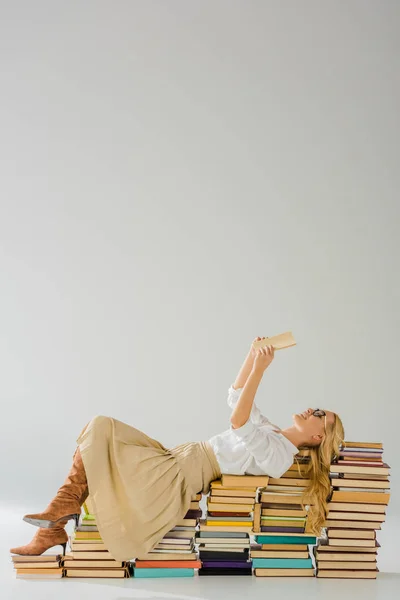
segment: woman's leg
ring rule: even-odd
[[[82,505],[89,493],[85,471],[79,446],[74,453],[72,466],[63,485],[59,489],[56,495],[47,507],[43,513],[24,515],[24,521],[40,527],[30,544],[9,550],[14,554],[23,554],[36,555],[41,554],[49,548],[55,545],[61,544],[65,547],[68,537],[64,528],[70,518],[74,518],[78,524]]]

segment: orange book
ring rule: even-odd
[[[192,560],[188,561],[182,560],[168,560],[164,561],[142,560],[136,560],[134,566],[140,568],[197,568],[195,569],[201,568],[202,564],[200,560]]]

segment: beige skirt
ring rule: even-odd
[[[188,442],[169,449],[136,428],[110,417],[97,416],[86,425],[77,439],[86,473],[90,497],[98,528],[105,545],[115,560],[124,561],[139,558],[152,550],[163,537],[187,513],[192,498],[198,493],[208,494],[211,480],[220,478],[221,474],[217,460],[209,442]]]

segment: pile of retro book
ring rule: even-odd
[[[309,546],[316,544],[317,539],[315,535],[307,533],[306,527],[307,519],[307,511],[301,507],[301,498],[308,481],[305,477],[309,458],[307,449],[299,451],[293,464],[280,478],[269,478],[268,485],[259,491],[258,501],[255,506],[254,517],[254,528],[255,542],[251,547],[251,555],[255,577],[314,577],[314,568]]]
[[[329,578],[351,578],[376,579],[378,571],[377,564],[377,553],[380,545],[376,538],[376,532],[385,520],[386,507],[390,500],[389,465],[383,462],[383,444],[375,442],[346,442],[342,446],[338,459],[332,463],[330,469],[333,492],[328,506],[329,510],[326,523],[327,535],[314,550],[318,577]]]
[[[250,536],[253,530],[253,513],[258,487],[266,485],[269,479],[267,476],[239,475],[222,474],[221,478],[210,483],[210,493],[207,499],[207,511],[205,519],[201,520],[199,530],[196,535],[199,552],[199,557],[202,565],[198,572],[200,576],[230,575],[235,576],[252,576],[252,562],[250,556]]]

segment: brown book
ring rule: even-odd
[[[363,570],[376,570],[377,565],[376,561],[372,562],[360,561],[345,562],[341,561],[325,561],[323,564],[323,569],[340,569]]]
[[[375,530],[348,529],[346,528],[328,528],[328,538],[332,539],[333,538],[350,538],[354,540],[369,539],[375,540],[376,536]]]
[[[273,346],[274,350],[279,350],[291,347],[297,344],[293,336],[292,332],[289,331],[284,333],[253,342],[252,347],[256,349],[270,345]]]
[[[15,572],[17,577],[24,576],[32,576],[32,579],[35,575],[38,578],[45,576],[62,577],[63,572],[63,568],[52,569],[54,568],[17,568]]]
[[[296,517],[307,517],[307,511],[303,510],[283,509],[279,509],[261,508],[261,516],[284,516],[291,517],[289,516]]]
[[[261,496],[261,501],[262,505],[271,503],[296,505],[300,505],[301,495],[295,494],[278,494],[266,492],[263,492]]]
[[[358,473],[344,473],[343,475],[342,473],[342,478],[349,479],[358,479],[366,481],[372,480],[379,481],[389,481],[389,476],[383,475],[378,475],[372,474],[366,476],[366,475]]]
[[[342,546],[366,548],[366,547],[375,548],[375,540],[365,539],[340,538],[329,538],[329,542],[328,542],[330,546]]]
[[[18,562],[14,563],[14,569],[35,569],[35,570],[44,568],[48,569],[52,569],[52,570],[60,568],[60,561],[50,562],[38,562],[29,561],[25,562]]]
[[[282,476],[283,477],[287,477],[287,476],[291,477],[290,473],[296,473],[295,477],[299,477],[301,475],[299,474],[304,475],[307,473],[308,467],[308,463],[306,464],[301,464],[303,463],[297,464],[295,461],[289,468]]]
[[[42,555],[11,555],[12,563],[27,562],[37,562],[44,563],[58,561],[63,557],[59,554],[57,555],[46,554]]]
[[[231,504],[246,505],[253,506],[254,503],[250,499],[239,497],[234,497],[228,496],[230,497],[209,496],[207,499],[207,504],[228,504],[233,505]]]
[[[146,560],[159,561],[172,560],[193,561],[191,560],[197,561],[198,557],[196,552],[188,553],[154,553],[150,552],[135,558],[138,560]]]
[[[73,559],[63,561],[63,566],[66,568],[103,568],[107,569],[116,568],[121,568],[125,566],[123,562],[119,561],[109,560],[77,560]]]
[[[222,511],[213,511],[207,510],[207,516],[216,517],[248,517],[250,513],[250,511],[244,512]]]
[[[383,466],[370,466],[356,465],[352,463],[346,465],[330,464],[330,473],[360,473],[367,475],[371,474],[380,475],[389,475],[390,471],[390,466],[383,462]]]
[[[372,553],[354,552],[320,552],[316,551],[315,555],[318,562],[332,561],[349,562],[353,561],[366,562],[371,562],[376,563],[376,552]]]
[[[308,551],[301,552],[299,551],[292,551],[291,549],[286,551],[279,551],[257,550],[251,550],[251,558],[279,558],[292,559],[290,558],[299,559],[308,559],[310,556]]]
[[[390,482],[381,480],[378,481],[374,480],[347,479],[341,478],[333,479],[331,483],[333,487],[343,487],[360,488],[361,492],[363,488],[374,489],[372,488],[381,489],[390,489]]]
[[[256,494],[258,486],[254,485],[250,485],[248,484],[245,486],[238,485],[234,485],[226,486],[228,485],[223,485],[221,479],[216,479],[218,480],[213,480],[210,484],[211,493],[214,493],[214,490],[217,489],[233,490],[235,491],[244,490],[251,491],[255,494]],[[245,477],[243,476],[234,476],[237,477]]]
[[[285,480],[292,479],[297,479],[301,478],[305,481],[307,481],[307,478],[305,477],[306,473],[304,469],[299,473],[297,469],[291,469],[285,472],[280,478]],[[289,484],[291,483],[287,481],[288,485]]]
[[[221,480],[222,486],[227,487],[264,487],[268,485],[269,477],[265,475],[238,475],[222,474]]]
[[[74,560],[105,560],[109,559],[110,560],[114,560],[110,552],[106,551],[78,551],[72,550],[72,556]]]
[[[342,450],[344,450],[348,448],[364,448],[379,449],[383,449],[383,445],[382,443],[374,442],[358,442],[344,441],[342,445]]]
[[[290,481],[286,480],[289,478],[270,478],[268,484],[267,489],[269,489],[271,485],[282,486],[295,486],[306,487],[308,484],[310,480],[309,479],[301,478],[290,478]]]
[[[85,531],[75,531],[74,535],[74,539],[91,540],[93,539],[102,540],[100,533],[96,531],[95,532]]]
[[[256,533],[262,531],[260,530],[261,520],[261,503],[255,503],[254,507],[253,516],[253,531]]]
[[[351,503],[349,502],[329,502],[328,507],[329,511],[336,511],[353,512],[357,513],[361,512],[372,513],[385,514],[386,509],[386,505],[374,504]]]
[[[185,551],[194,547],[190,544],[181,544],[177,545],[167,544],[162,544],[160,543],[155,546],[154,550],[167,550],[171,551],[171,550],[175,551],[178,550]]]
[[[255,576],[262,577],[299,577],[314,577],[314,568],[302,568],[298,569],[294,568],[283,569],[269,568],[255,568],[254,571]]]
[[[383,523],[386,519],[386,514],[368,513],[344,512],[337,512],[329,510],[328,515],[328,519],[331,521],[341,520],[362,521],[367,521]]]
[[[228,532],[232,532],[232,526],[220,526],[206,525],[203,520],[200,520],[200,531],[211,531]],[[247,532],[251,533],[252,531],[252,522],[247,526],[235,526],[234,529],[235,532]]]
[[[210,497],[214,498],[215,497],[227,497],[248,498],[255,499],[256,491],[243,489],[244,490],[223,489],[213,488],[211,490]]]
[[[172,530],[168,532],[165,534],[163,539],[172,538],[187,538],[195,534],[196,530],[194,527],[191,531],[183,530]]]
[[[226,504],[212,502],[208,502],[207,506],[209,511],[220,510],[228,511],[228,513],[231,507],[233,511],[237,508],[237,509],[242,512],[248,512],[248,513],[252,512],[254,504],[236,504],[224,503]]]
[[[382,493],[362,492],[338,491],[334,490],[330,501],[337,502],[351,502],[355,503],[359,502],[363,503],[388,504],[390,497],[390,493]]]
[[[376,569],[375,571],[363,570],[345,570],[341,569],[335,570],[325,570],[317,569],[317,573],[316,576],[320,578],[344,578],[367,579],[376,579],[378,571],[380,570]]]
[[[333,545],[329,545],[329,539],[323,541],[318,547],[318,552],[324,552],[329,553],[333,552],[348,553],[348,552],[355,553],[367,553],[376,554],[380,545],[375,539],[375,544],[371,544],[369,540],[363,541],[361,545],[354,545],[350,546],[347,544],[348,540],[345,541],[347,545],[340,545],[336,543]],[[364,543],[367,542],[367,544]]]
[[[340,527],[354,529],[366,529],[381,530],[381,523],[376,521],[358,521],[354,522],[351,520],[343,520],[327,519],[325,522],[324,527]]]
[[[88,578],[122,578],[129,577],[129,573],[127,568],[119,569],[95,569],[67,568],[65,571],[65,576],[72,578],[72,577],[77,578],[81,577]]]

